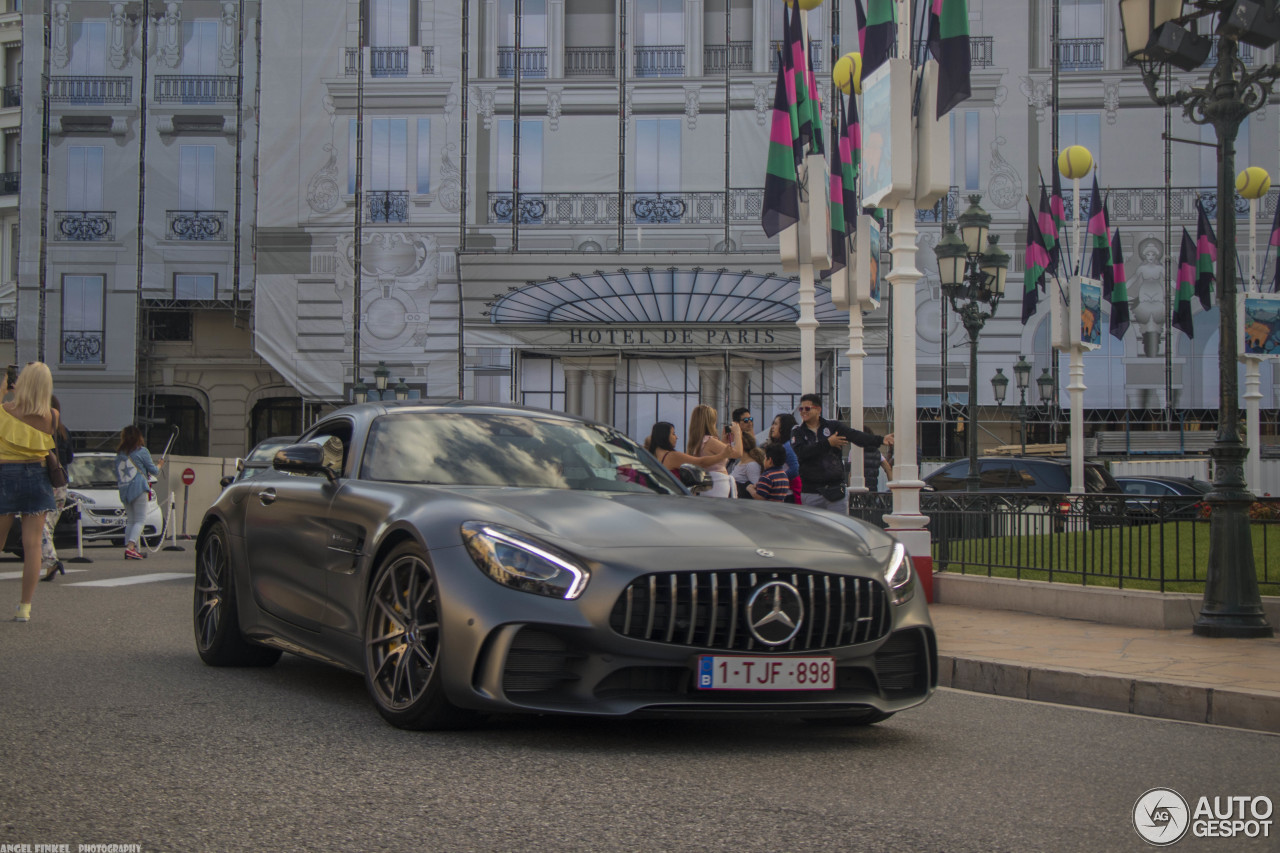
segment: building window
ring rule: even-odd
[[[521,44],[520,71],[522,77],[543,78],[547,72],[547,33],[545,0],[521,0],[520,40]],[[498,49],[498,76],[509,78],[515,76],[515,54],[516,0],[500,0],[499,23],[501,30]]]
[[[179,207],[184,210],[193,211],[210,211],[214,206],[215,164],[215,147],[211,145],[182,145],[180,149],[179,164]]]
[[[376,48],[402,48],[414,43],[410,4],[409,0],[372,0],[372,16],[370,22],[370,45]]]
[[[418,118],[417,123],[417,193],[422,194],[427,194],[431,191],[430,184],[430,171],[431,155],[430,136],[431,120],[427,118]]]
[[[105,290],[104,277],[100,275],[65,275],[63,279],[61,342],[61,364],[104,364],[104,306]]]
[[[250,449],[264,439],[279,436],[299,435],[302,431],[302,401],[296,397],[276,397],[264,398],[256,403],[251,411],[249,445]]]
[[[404,191],[407,187],[407,119],[383,118],[372,118],[367,120],[367,130],[364,142],[367,169],[365,184],[368,189],[379,191]],[[353,118],[349,123],[348,192],[355,194],[357,145],[356,136],[356,122]]]
[[[211,274],[174,274],[174,300],[209,301],[216,299],[216,276]]]
[[[192,20],[183,23],[183,35],[184,41],[182,51],[181,73],[185,75],[213,75],[217,73],[219,38],[219,22],[215,20]]]
[[[103,190],[104,147],[99,146],[70,146],[68,150],[67,195],[67,204],[69,209],[75,211],[101,211],[103,206]]]
[[[156,394],[151,399],[152,416],[157,425],[144,427],[148,446],[163,448],[176,428],[176,436],[170,449],[171,454],[182,456],[208,456],[208,419],[204,410],[196,399],[181,395],[166,395]]]
[[[1080,145],[1089,150],[1096,160],[1100,158],[1100,116],[1096,113],[1079,112],[1075,113],[1064,112],[1059,114],[1059,151],[1064,150],[1073,145]]]
[[[968,110],[961,112],[951,112],[951,141],[953,154],[951,168],[952,174],[951,181],[953,185],[962,186],[965,191],[975,191],[979,189],[981,177],[981,150],[980,117],[977,111]]]
[[[101,76],[106,72],[107,22],[103,20],[88,20],[71,24],[70,29],[71,46],[70,51],[69,74],[74,77]]]
[[[636,119],[635,192],[633,210],[637,223],[663,223],[678,222],[683,214],[684,201],[677,196],[681,190],[681,120],[674,118]],[[663,198],[663,194],[672,194],[670,198]]]
[[[543,127],[540,119],[522,119],[520,127],[519,186],[519,222],[532,224],[541,223],[545,215],[545,202],[539,197],[542,191]],[[513,214],[514,204],[510,196],[513,191],[514,157],[513,123],[509,118],[498,122],[497,171],[497,192],[508,194],[495,200],[492,213],[495,222],[510,222]]]
[[[193,321],[192,312],[188,310],[151,310],[147,315],[147,332],[149,340],[155,342],[177,342],[188,343],[193,340]]]

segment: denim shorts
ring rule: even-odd
[[[55,509],[54,489],[50,481],[45,460],[26,463],[7,462],[0,464],[0,515],[17,515],[47,512]]]

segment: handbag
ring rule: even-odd
[[[50,450],[46,457],[46,465],[51,485],[55,488],[62,488],[68,486],[68,478],[65,470],[60,462],[56,450]]]
[[[846,488],[844,484],[837,484],[825,487],[819,490],[819,494],[828,502],[835,503],[842,501],[846,495]]]

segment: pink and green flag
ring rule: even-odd
[[[1111,240],[1110,265],[1104,277],[1104,285],[1110,280],[1110,319],[1109,330],[1111,335],[1118,339],[1122,339],[1130,324],[1129,298],[1127,292],[1127,282],[1122,255],[1120,231],[1117,227]]]
[[[1056,276],[1057,272],[1060,250],[1060,244],[1058,238],[1058,223],[1052,211],[1052,204],[1042,179],[1038,219],[1038,224],[1048,255],[1047,276],[1041,279],[1040,285],[1043,291],[1046,287],[1046,280],[1048,276]]]
[[[1217,246],[1216,236],[1200,198],[1197,198],[1195,204],[1198,216],[1196,246],[1196,268],[1195,293],[1204,309],[1208,310],[1211,305],[1211,296],[1216,280]]]
[[[789,107],[784,64],[780,60],[776,84],[770,140],[768,149],[762,213],[762,226],[766,236],[773,237],[799,220],[799,199],[791,111]]]
[[[971,65],[967,0],[931,0],[927,42],[929,52],[938,62],[939,68],[936,117],[940,118],[971,95],[970,74]]]
[[[1028,221],[1028,232],[1025,257],[1025,267],[1021,319],[1023,326],[1035,314],[1038,300],[1038,291],[1045,288],[1044,281],[1049,262],[1049,255],[1044,243],[1044,237],[1035,212],[1028,201],[1029,216]]]
[[[896,12],[894,0],[867,0],[865,7],[862,0],[856,0],[856,10],[859,33],[859,42],[862,59],[862,79],[865,79],[891,57],[896,37]]]
[[[1106,267],[1110,264],[1110,244],[1106,208],[1101,199],[1096,173],[1095,173],[1091,192],[1087,236],[1090,248],[1090,277],[1103,280]],[[1104,298],[1109,297],[1104,280],[1103,287]]]
[[[1280,204],[1277,204],[1276,212],[1273,218],[1272,230],[1269,243],[1275,268],[1273,275],[1273,284],[1272,288],[1273,292],[1280,293]]]
[[[1194,284],[1196,273],[1196,245],[1184,226],[1180,250],[1172,322],[1173,328],[1180,330],[1190,338],[1194,337],[1192,317],[1192,301],[1194,294]]]

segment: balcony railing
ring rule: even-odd
[[[815,73],[822,70],[823,61],[821,40],[811,38],[809,46],[809,59]],[[778,66],[777,59],[779,50],[783,49],[784,42],[780,40],[770,41],[770,73],[776,73]]]
[[[367,207],[370,223],[402,223],[408,221],[408,191],[387,191],[366,191]]]
[[[132,99],[132,78],[125,76],[66,76],[68,77],[50,77],[50,101],[56,103],[66,103],[78,105],[128,104]]]
[[[624,224],[654,224],[723,225],[725,213],[725,196],[724,192],[633,192],[624,194]],[[618,195],[614,193],[537,192],[519,194],[519,222],[526,225],[567,226],[616,224],[618,217]],[[763,189],[731,189],[729,194],[730,222],[758,222],[761,215]],[[517,207],[510,192],[494,192],[488,196],[488,224],[510,224]]]
[[[1163,221],[1165,214],[1165,191],[1163,187],[1114,187],[1108,189],[1106,200],[1111,219],[1115,221]],[[1198,196],[1211,219],[1216,217],[1218,205],[1217,187],[1171,187],[1170,192],[1170,220],[1177,222],[1195,221],[1196,217],[1195,201]],[[1259,201],[1259,218],[1266,221],[1275,214],[1278,193],[1273,191]],[[1248,217],[1248,201],[1233,193],[1232,207],[1237,218]],[[1082,191],[1079,218],[1086,222],[1091,212],[1089,195]],[[1067,219],[1071,220],[1074,210],[1073,192],[1067,187],[1063,197]]]
[[[0,341],[14,341],[16,338],[16,318],[2,318],[0,321]]]
[[[431,75],[435,73],[434,50],[434,46],[425,46],[421,48],[422,58],[422,75]]]
[[[61,335],[61,363],[66,364],[103,364],[104,346],[104,330],[64,330]]]
[[[635,76],[642,78],[669,77],[680,77],[685,75],[685,47],[670,45],[668,46],[635,46],[634,51]]]
[[[615,50],[611,47],[570,47],[565,49],[565,77],[585,77],[594,76],[611,78],[615,76]]]
[[[1063,71],[1096,70],[1102,69],[1104,65],[1104,38],[1097,38],[1058,39],[1058,53],[1059,69]]]
[[[61,241],[94,242],[110,242],[115,240],[114,224],[116,215],[114,211],[58,211],[54,210],[54,239]]]
[[[752,71],[752,44],[748,40],[739,42],[731,42],[727,45],[721,44],[708,45],[704,47],[704,74],[723,74],[726,70],[748,72]]]
[[[529,47],[520,49],[520,73],[522,78],[545,78],[547,74],[548,60],[546,47]],[[500,47],[498,49],[498,76],[502,78],[514,78],[516,67],[516,49],[512,47]]]
[[[368,49],[370,54],[369,73],[373,78],[408,77],[408,47],[372,47]],[[357,76],[359,72],[361,52],[359,48],[346,48],[344,74],[348,76]],[[426,57],[424,52],[424,73],[431,73],[426,70]]]
[[[228,226],[229,211],[211,211],[167,210],[166,215],[167,226],[166,231],[166,239],[188,241],[224,241],[229,239]]]
[[[932,208],[916,210],[916,223],[939,223],[943,221],[955,222],[959,211],[960,194],[958,186],[950,186],[947,196],[938,201]]]
[[[4,108],[16,108],[21,106],[21,84],[10,85],[4,86],[2,92],[2,100],[0,100],[0,105]]]
[[[159,75],[155,78],[154,101],[158,104],[201,104],[234,103],[238,96],[238,81],[235,76],[225,75]]]
[[[1252,66],[1255,62],[1255,47],[1244,42],[1238,42],[1238,58],[1247,66]],[[1210,36],[1212,41],[1210,54],[1203,66],[1206,68],[1212,67],[1216,62],[1218,57],[1218,48],[1220,37],[1215,34]]]
[[[971,36],[969,40],[970,44],[970,68],[988,68],[994,64],[993,53],[993,36]],[[926,43],[922,40],[914,40],[913,45],[913,57],[926,56]]]
[[[7,195],[15,195],[19,193],[20,187],[20,172],[11,172],[7,173],[0,173],[0,196]]]

